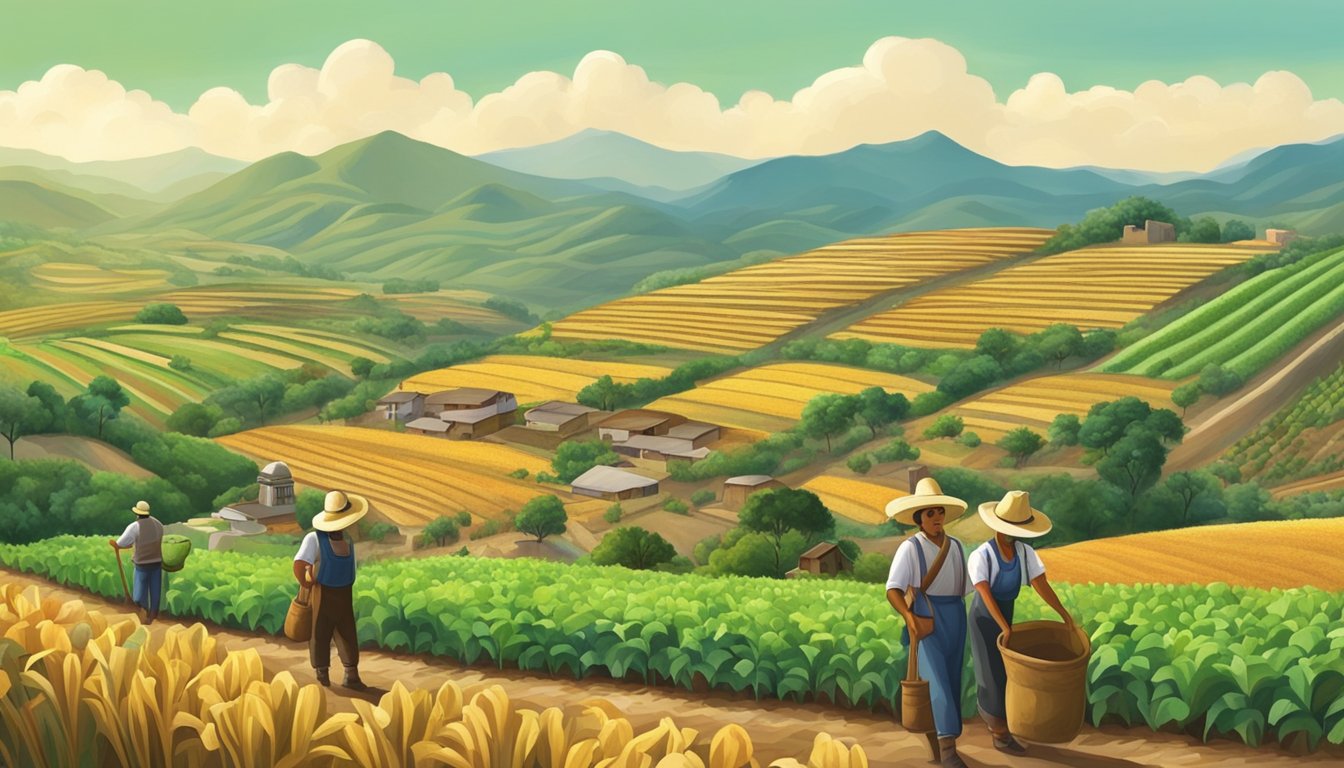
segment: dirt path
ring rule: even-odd
[[[1333,368],[1344,355],[1344,319],[1331,327],[1316,333],[1289,353],[1290,362],[1252,381],[1252,386],[1244,395],[1200,419],[1171,454],[1167,462],[1167,471],[1187,470],[1212,462],[1239,438],[1269,417],[1309,385],[1311,381]]]
[[[704,695],[672,689],[596,679],[578,681],[482,667],[466,668],[435,658],[363,650],[359,669],[366,683],[379,687],[365,694],[355,694],[335,685],[327,691],[329,710],[354,712],[351,697],[358,696],[375,702],[396,679],[416,688],[436,689],[450,679],[469,695],[483,686],[501,685],[518,705],[538,709],[598,698],[612,703],[638,728],[654,727],[662,717],[672,716],[680,727],[697,728],[706,737],[728,723],[739,723],[749,732],[764,763],[783,757],[806,759],[816,734],[822,731],[864,747],[873,766],[930,765],[926,740],[903,731],[890,717],[817,705],[802,705],[717,694]],[[1075,741],[1059,746],[1034,745],[1027,758],[1013,759],[994,750],[986,732],[977,721],[968,721],[959,746],[970,766],[990,766],[1130,768],[1180,766],[1339,766],[1344,759],[1344,749],[1299,758],[1271,748],[1255,749],[1227,741],[1205,745],[1190,737],[1132,729],[1086,727]],[[184,621],[181,625],[204,623],[221,646],[231,651],[257,649],[269,674],[289,671],[301,683],[313,681],[305,644],[221,628],[208,622]],[[134,615],[125,607],[34,577],[0,569],[0,578],[13,583],[39,586],[47,595],[78,601],[115,618]],[[178,622],[161,618],[150,630],[158,636]]]

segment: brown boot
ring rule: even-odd
[[[317,667],[315,670],[315,677],[317,682],[324,687],[330,687],[329,671],[327,667]]]
[[[356,667],[345,667],[345,678],[343,684],[344,687],[357,691],[364,691],[368,690],[368,686],[361,681]]]
[[[944,768],[968,768],[957,753],[956,741],[955,737],[941,737],[938,739],[939,749],[941,754],[940,765]]]

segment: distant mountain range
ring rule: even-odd
[[[99,164],[77,164],[24,151],[0,150],[0,218],[51,228],[71,228],[93,237],[105,234],[191,232],[210,238],[271,246],[364,279],[432,277],[451,285],[514,296],[540,308],[568,310],[623,295],[650,273],[720,264],[742,257],[794,253],[850,237],[880,232],[995,225],[1056,226],[1133,194],[1159,199],[1184,214],[1242,218],[1255,225],[1282,223],[1312,234],[1344,230],[1344,141],[1279,147],[1202,177],[1189,179],[1104,169],[1055,169],[1007,165],[982,157],[937,132],[885,145],[864,145],[826,156],[780,158],[759,163],[718,155],[667,151],[618,134],[587,131],[553,144],[471,158],[389,132],[338,147],[314,157],[285,152],[247,166],[191,150],[155,158]]]

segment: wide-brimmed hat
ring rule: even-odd
[[[979,514],[985,524],[995,531],[1019,538],[1031,538],[1041,536],[1050,531],[1053,524],[1044,513],[1033,508],[1030,503],[1029,494],[1024,491],[1014,490],[1008,492],[1001,500],[986,502],[979,506]]]
[[[150,506],[148,502],[142,500],[137,502],[131,511],[139,516],[149,516],[151,513]]]
[[[365,516],[369,508],[368,501],[364,497],[339,491],[331,491],[325,496],[324,510],[314,517],[312,526],[315,530],[327,532],[339,531],[349,527]]]
[[[915,525],[914,516],[917,511],[932,507],[942,507],[947,510],[949,519],[960,515],[966,511],[968,505],[965,501],[948,495],[944,495],[937,481],[930,477],[926,477],[919,480],[913,493],[893,500],[886,505],[885,511],[888,518],[905,525]]]

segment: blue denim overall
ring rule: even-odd
[[[914,615],[934,618],[934,628],[932,634],[920,640],[918,666],[919,676],[928,682],[937,736],[943,738],[959,736],[963,730],[960,704],[966,646],[967,618],[964,596],[967,575],[964,550],[958,540],[949,536],[951,547],[957,554],[956,596],[930,596],[920,591],[911,607]],[[920,568],[919,583],[923,583],[928,568],[922,544],[914,542]],[[908,630],[901,635],[903,644],[909,644]]]
[[[1002,656],[997,644],[1001,629],[978,592],[973,597],[970,615],[972,656],[977,682],[977,703],[980,714],[992,728],[1006,729],[1006,675]],[[1021,590],[1028,582],[1024,560],[1025,549],[1021,542],[1014,542],[1015,555],[1011,562],[1005,561],[996,542],[992,539],[985,554],[987,573],[992,571],[989,558],[997,560],[998,570],[990,584],[990,591],[1000,611],[1010,626],[1013,622],[1015,602]]]

